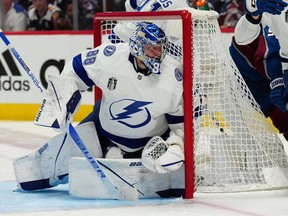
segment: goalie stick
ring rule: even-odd
[[[72,139],[77,146],[91,165],[100,178],[107,189],[111,196],[117,199],[124,200],[129,200],[133,201],[138,199],[138,194],[137,190],[133,186],[127,187],[121,187],[117,188],[110,180],[100,167],[96,160],[93,158],[74,128],[71,123],[69,123],[68,130],[69,133]],[[2,40],[7,47],[25,71],[39,91],[43,94],[45,94],[44,89],[41,85],[41,84],[26,64],[22,58],[16,50],[12,45],[2,30],[1,28],[0,31],[0,36]]]

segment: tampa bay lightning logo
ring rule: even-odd
[[[117,101],[112,103],[109,108],[110,116],[113,118],[110,120],[118,121],[118,122],[131,128],[138,128],[144,126],[150,122],[151,120],[151,115],[147,107],[147,105],[151,104],[153,102],[138,101],[131,99],[122,99],[124,100]]]
[[[117,48],[113,45],[109,45],[105,47],[103,53],[104,51],[104,55],[106,56],[110,56],[113,55],[116,49]]]

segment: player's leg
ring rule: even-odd
[[[283,134],[287,141],[288,139],[288,123],[287,125],[288,119],[288,112],[282,112],[275,106],[274,108],[269,111],[268,115],[272,121],[274,125],[279,131],[279,132]]]
[[[265,116],[270,118],[274,126],[278,129],[281,134],[282,132],[287,141],[288,139],[288,112],[283,112],[278,109],[270,100],[270,91],[269,82],[268,80],[256,81],[252,81],[248,79],[245,79],[246,83],[254,97],[256,101],[260,106],[261,110],[264,114]]]
[[[272,103],[270,99],[270,92],[271,90],[269,85],[270,81],[268,80],[262,79],[264,80],[259,80],[255,81],[248,78],[244,77],[244,79],[246,83],[254,98],[259,105],[261,110],[267,118],[268,116],[268,112],[276,105],[272,104]]]
[[[14,160],[14,170],[17,183],[20,189],[27,190],[34,190],[48,188],[56,186],[59,184],[67,183],[69,159],[76,156],[83,157],[82,153],[74,143],[70,136],[65,133],[61,133],[50,140],[34,152]],[[102,153],[95,127],[93,122],[88,122],[78,126],[75,128],[85,144],[90,153],[95,157],[102,157]]]

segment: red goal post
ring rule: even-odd
[[[187,106],[184,105],[184,126],[185,148],[185,198],[192,198],[194,193],[194,183],[195,179],[194,174],[193,143],[193,132],[192,109],[193,111],[192,102],[192,80],[191,78],[193,73],[192,50],[192,17],[191,13],[186,10],[182,10],[180,11],[169,11],[147,12],[112,12],[96,13],[94,20],[94,26],[93,30],[94,34],[94,47],[99,46],[102,42],[102,29],[101,25],[102,21],[107,20],[117,20],[115,21],[124,20],[140,20],[173,20],[177,19],[182,21],[183,37],[183,90],[184,104],[187,104]],[[101,90],[96,88],[95,93],[95,101],[101,94]]]

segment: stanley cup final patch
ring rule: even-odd
[[[114,90],[116,88],[117,80],[115,77],[110,77],[107,84],[107,88],[110,90]]]

